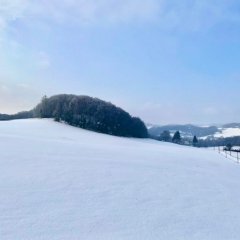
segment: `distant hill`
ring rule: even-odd
[[[73,126],[98,132],[118,136],[142,138],[148,138],[148,132],[146,127],[142,120],[136,117],[132,117],[129,113],[111,103],[95,98],[87,96],[81,96],[62,94],[48,98],[44,97],[42,100],[33,110],[12,115],[0,114],[0,120],[8,120],[30,118],[53,118],[57,121],[63,121]]]
[[[213,135],[218,132],[218,128],[216,126],[204,127],[195,126],[190,124],[186,125],[173,125],[157,126],[153,126],[148,129],[150,135],[155,136],[159,136],[162,132],[167,130],[173,133],[177,131],[180,131],[183,136],[186,137],[192,137],[195,135],[199,137],[205,137],[203,136]]]
[[[225,128],[240,128],[240,123],[228,123],[230,124],[226,124],[221,127]]]
[[[239,136],[240,136],[240,123],[231,123],[220,126],[211,126],[205,127],[197,126],[189,124],[185,125],[173,125],[157,126],[149,125],[148,127],[148,131],[151,136],[156,137],[154,138],[159,137],[162,132],[168,130],[173,135],[176,131],[180,131],[181,135],[186,138],[191,138],[196,135],[199,138],[205,139],[210,138],[232,137]]]

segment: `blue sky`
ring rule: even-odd
[[[236,0],[129,0],[25,0],[0,0],[0,112],[11,113],[31,108],[36,105],[44,94],[49,95],[61,93],[70,93],[90,95],[112,102],[148,122],[161,124],[172,123],[192,123],[201,124],[235,122],[240,120],[239,90],[240,86],[240,3]]]

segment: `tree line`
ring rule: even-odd
[[[62,121],[74,126],[85,129],[117,136],[143,138],[148,138],[148,133],[147,128],[141,119],[136,117],[132,117],[129,113],[109,102],[106,102],[97,98],[93,98],[88,96],[80,96],[74,95],[63,94],[50,97],[44,96],[41,101],[33,110],[22,112],[12,115],[0,114],[0,121],[17,119],[40,118],[53,118],[57,121]]]
[[[53,118],[57,121],[63,121],[73,126],[79,127],[85,129],[91,130],[102,133],[118,136],[144,138],[148,137],[148,133],[147,129],[145,125],[140,118],[130,116],[130,114],[118,107],[117,107],[111,103],[95,98],[87,96],[81,96],[62,94],[63,95],[58,95],[48,98],[44,96],[40,104],[37,105],[33,110],[33,116],[40,118]]]
[[[197,147],[198,147],[199,140],[198,140],[197,136],[194,136],[191,140],[188,138],[183,138],[181,135],[180,131],[176,131],[173,135],[172,137],[171,134],[169,130],[164,130],[160,135],[159,137],[151,137],[155,139],[155,140],[174,143],[176,144],[189,145],[191,145]]]
[[[199,139],[199,147],[213,147],[222,146],[226,146],[226,147],[230,145],[233,146],[240,146],[240,136],[236,136],[234,137],[230,137],[222,138],[224,137],[218,138],[211,138],[203,139]]]
[[[24,112],[20,112],[16,114],[11,115],[7,114],[0,114],[0,121],[14,120],[17,119],[25,119],[32,118],[33,116],[33,111],[22,111]]]
[[[157,137],[151,136],[151,138],[161,141],[168,142],[185,145],[191,145],[197,147],[209,147],[226,146],[228,149],[230,145],[231,146],[240,146],[240,136],[231,137],[223,138],[224,137],[218,138],[209,138],[203,139],[199,138],[198,140],[197,136],[193,136],[193,138],[186,137],[182,137],[180,131],[176,131],[172,137],[169,130],[165,130]]]

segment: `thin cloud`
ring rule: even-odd
[[[45,0],[35,6],[35,10],[41,15],[45,15],[46,18],[53,18],[60,22],[71,20],[83,24],[115,23],[139,20],[155,20],[161,24],[164,28],[183,28],[187,30],[199,30],[211,27],[223,21],[238,22],[240,20],[238,12],[234,12],[239,1],[233,0],[184,0],[180,1],[176,0],[171,1],[167,0],[97,0],[99,1],[93,0],[53,0],[51,1]],[[31,9],[34,9],[33,4]]]
[[[72,21],[81,24],[96,24],[100,22],[116,23],[135,20],[146,20],[151,18],[157,14],[160,4],[159,0],[144,0],[140,1],[136,0],[68,0],[44,0],[40,1],[28,0],[0,0],[0,27],[4,27],[12,21],[23,18],[36,18],[44,20],[53,20],[61,23],[62,22]]]
[[[43,15],[47,18],[53,18],[60,22],[68,21],[70,20],[82,24],[96,24],[100,22],[116,23],[135,20],[146,20],[156,15],[159,7],[159,0],[141,0],[143,1],[135,0],[73,0],[65,0],[59,1],[55,0],[49,1],[44,0],[41,4],[32,5],[33,13],[35,9],[37,14]]]
[[[24,12],[27,10],[28,4],[28,0],[0,0],[0,30],[6,28],[9,23],[23,17]]]
[[[205,30],[211,28],[216,25],[224,22],[235,23],[240,23],[239,13],[235,10],[237,5],[239,5],[238,1],[234,0],[210,0],[185,0],[181,1],[165,1],[164,8],[162,15],[162,26],[170,28],[174,28],[186,31],[200,31]]]
[[[0,29],[6,28],[11,22],[21,19],[25,21],[51,21],[59,23],[66,23],[70,22],[82,25],[93,25],[110,24],[127,23],[137,21],[154,21],[159,24],[164,28],[171,29],[176,29],[192,31],[199,31],[210,28],[223,22],[240,22],[239,14],[236,10],[239,4],[237,0],[184,0],[180,1],[176,0],[169,1],[169,0],[100,0],[44,0],[40,1],[30,0],[0,0]]]

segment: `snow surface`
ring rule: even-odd
[[[221,137],[225,138],[232,137],[240,136],[240,128],[218,128],[218,132],[213,135],[209,135],[198,138],[204,140],[205,140],[209,138],[223,138]]]
[[[17,120],[19,121],[0,122],[0,226],[0,240],[197,240],[240,240],[240,166],[213,151],[180,146],[149,140],[131,139],[108,136],[79,129],[48,120]]]
[[[218,138],[221,137],[225,137],[223,138],[229,137],[240,136],[240,129],[238,128],[227,128],[225,129],[221,129],[221,132],[215,134],[214,137]]]

